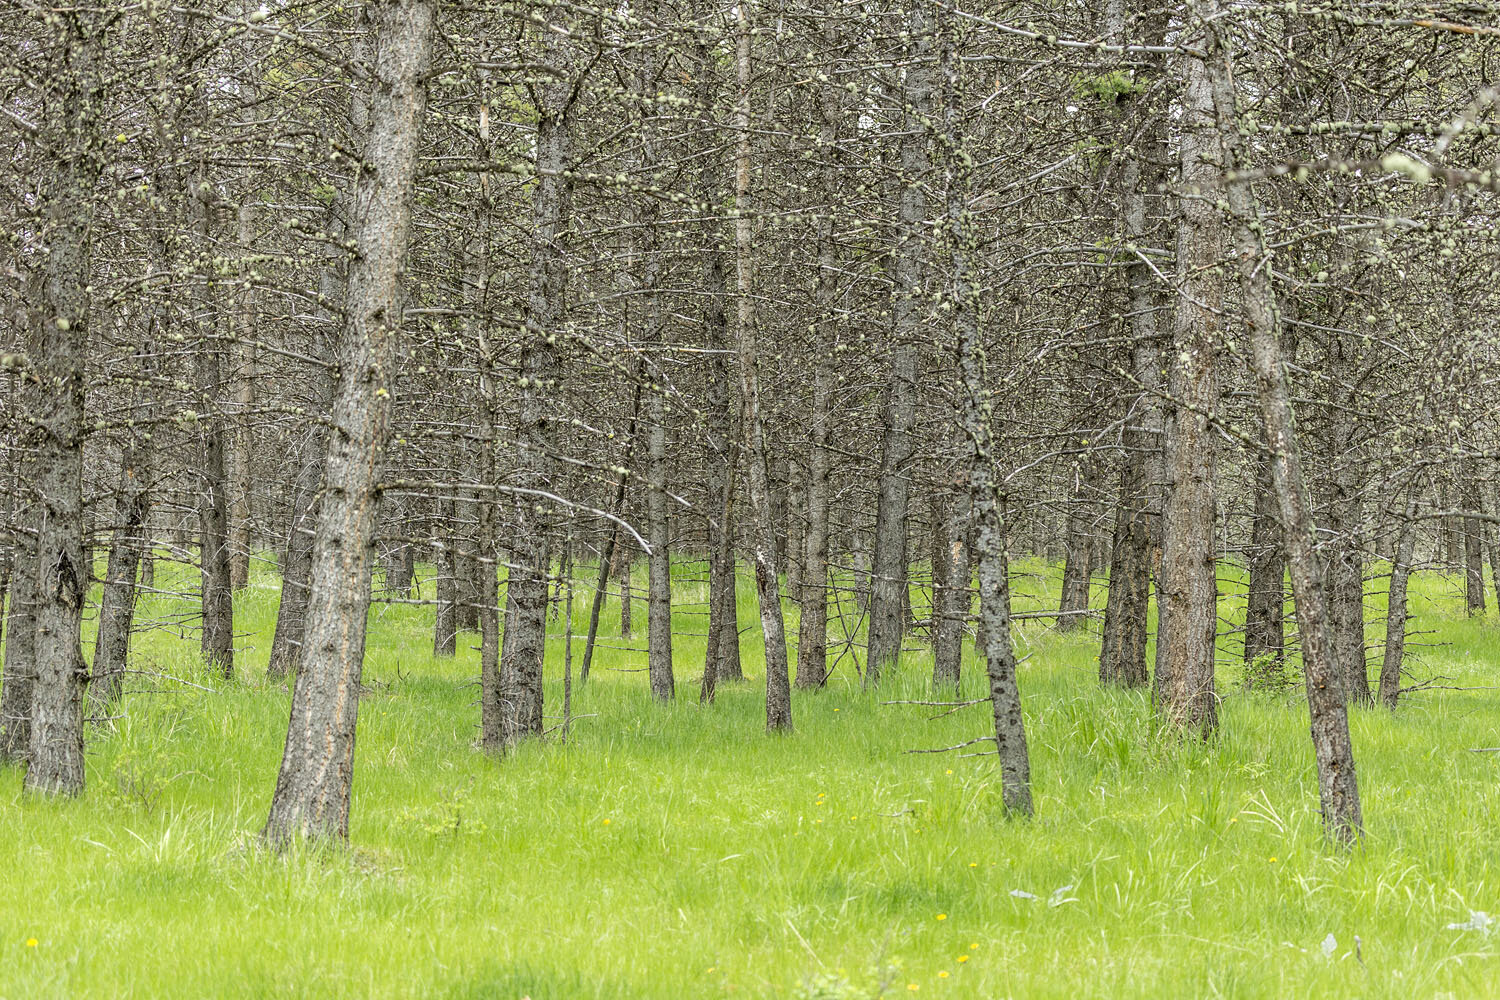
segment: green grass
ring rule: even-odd
[[[1500,884],[1491,871],[1500,816],[1500,756],[1467,751],[1500,744],[1500,700],[1489,690],[1414,694],[1399,712],[1356,710],[1352,723],[1369,836],[1353,854],[1329,853],[1321,840],[1305,706],[1296,694],[1240,694],[1233,637],[1223,641],[1221,739],[1175,747],[1151,738],[1145,695],[1097,688],[1097,633],[1060,636],[1036,620],[1018,627],[1037,813],[1030,823],[1003,820],[993,758],[904,753],[985,734],[983,706],[929,722],[937,710],[878,702],[926,696],[930,661],[918,647],[877,698],[862,694],[846,660],[825,692],[794,695],[795,734],[767,736],[753,587],[741,586],[748,684],[723,690],[712,708],[696,704],[703,641],[677,636],[678,702],[662,708],[648,700],[641,653],[603,650],[594,681],[576,696],[573,741],[530,744],[501,761],[475,751],[477,638],[464,635],[456,660],[430,658],[431,609],[383,605],[373,611],[353,802],[352,849],[271,855],[257,847],[285,732],[289,695],[263,678],[277,599],[274,574],[263,572],[236,601],[244,649],[234,683],[210,681],[197,663],[195,641],[158,629],[137,636],[138,665],[215,688],[214,692],[139,676],[118,720],[93,732],[85,797],[56,803],[22,795],[18,768],[0,775],[0,998],[212,996],[598,998],[930,996],[1469,997],[1500,993],[1500,935],[1446,929],[1476,910],[1500,911]],[[1437,629],[1413,669],[1465,686],[1490,684],[1500,652],[1500,625],[1466,620],[1452,579],[1433,575],[1414,581],[1415,628]],[[1058,588],[1056,568],[1030,562],[1015,567],[1018,609],[1047,605]],[[548,713],[560,707],[561,624],[548,663]],[[1239,580],[1225,580],[1224,617],[1242,615]],[[679,599],[702,600],[704,589],[684,567]],[[166,597],[141,608],[144,617],[186,610]],[[981,672],[968,662],[964,692],[983,692]],[[617,604],[610,600],[603,635],[616,636]],[[703,617],[681,614],[680,631],[702,630]]]

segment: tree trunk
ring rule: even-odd
[[[579,678],[580,685],[586,683],[589,676],[601,612],[605,601],[610,570],[616,557],[619,530],[614,522],[606,522],[605,541],[600,554],[598,577],[591,606],[587,638]],[[634,389],[622,468],[628,465],[635,446],[641,395],[641,381],[637,378]],[[611,512],[615,518],[622,518],[629,476],[626,472],[620,471]]]
[[[753,291],[753,222],[750,195],[751,173],[751,118],[750,103],[752,35],[748,0],[737,5],[737,38],[736,61],[738,90],[734,120],[738,134],[735,179],[735,237],[737,272],[737,302],[736,333],[750,500],[756,523],[753,554],[765,652],[766,674],[766,726],[770,731],[789,730],[792,725],[788,656],[776,563],[776,531],[769,488],[766,443],[760,408],[759,361]]]
[[[443,526],[439,532],[435,586],[434,655],[440,657],[451,657],[456,655],[457,614],[457,580],[456,541],[448,527],[453,523],[453,500],[445,499],[439,502],[443,515],[440,520]]]
[[[339,378],[332,408],[324,467],[325,488],[314,540],[302,668],[297,673],[285,750],[263,837],[276,846],[300,836],[347,838],[356,726],[374,551],[374,532],[384,454],[389,434],[391,389],[400,339],[401,307],[400,280],[411,220],[412,192],[426,98],[425,87],[436,4],[422,0],[385,0],[362,8],[375,30],[370,72],[371,126],[362,161],[374,169],[358,173],[349,233],[357,253],[349,262],[347,304],[339,349]]]
[[[1075,466],[1075,482],[1066,523],[1066,552],[1058,615],[1056,624],[1059,631],[1070,631],[1083,626],[1088,609],[1092,562],[1092,537],[1089,527],[1090,516],[1083,499],[1086,477],[1082,468]]]
[[[1415,485],[1409,487],[1409,503],[1399,528],[1396,551],[1392,564],[1388,595],[1388,606],[1382,664],[1379,680],[1379,697],[1382,704],[1394,711],[1397,707],[1400,694],[1408,612],[1407,588],[1412,566],[1417,530],[1415,503],[1417,493]]]
[[[1273,472],[1269,461],[1257,462],[1254,517],[1248,555],[1249,571],[1244,648],[1244,660],[1250,687],[1265,672],[1279,667],[1284,657],[1284,581],[1286,566]]]
[[[220,398],[222,375],[222,349],[217,339],[219,315],[218,286],[211,276],[205,282],[200,311],[207,317],[200,325],[202,340],[198,349],[198,376],[202,412],[200,416],[202,465],[199,471],[202,487],[199,495],[200,565],[202,611],[201,652],[205,663],[226,680],[234,676],[233,588],[231,575],[225,440],[225,419]],[[211,208],[203,205],[200,235],[205,248],[211,245]]]
[[[969,499],[966,488],[964,493],[951,499],[944,497],[934,508],[933,590],[933,647],[934,663],[933,688],[956,692],[961,678],[962,643],[970,610],[970,565],[967,541],[969,530]]]
[[[1163,551],[1158,590],[1159,610],[1155,690],[1157,714],[1166,723],[1207,736],[1218,727],[1214,672],[1217,618],[1215,560],[1215,433],[1210,425],[1218,412],[1219,392],[1216,369],[1223,279],[1218,269],[1220,222],[1211,193],[1222,176],[1210,80],[1203,58],[1189,53],[1183,59],[1186,76],[1179,147],[1182,189],[1178,203],[1177,278],[1181,293],[1174,318],[1170,389],[1175,412],[1167,442],[1167,477],[1171,485],[1163,516]],[[1194,10],[1199,12],[1184,41],[1198,47],[1211,37],[1203,24],[1204,0],[1194,0]]]
[[[549,490],[552,485],[555,431],[549,418],[551,384],[559,377],[560,328],[564,321],[563,296],[567,287],[569,262],[566,256],[571,216],[571,183],[565,175],[572,157],[569,115],[573,88],[568,79],[550,78],[538,86],[536,155],[537,177],[531,194],[533,227],[525,318],[527,331],[521,353],[521,372],[524,378],[517,431],[517,480],[522,489]],[[502,688],[506,706],[503,740],[508,745],[542,733],[543,682],[548,584],[550,509],[543,497],[524,494],[517,506],[507,589],[507,653],[501,664]],[[566,58],[561,40],[547,25],[540,30],[544,60],[559,64]]]
[[[1280,352],[1279,319],[1262,225],[1249,183],[1239,171],[1238,149],[1239,127],[1231,70],[1232,55],[1219,33],[1217,0],[1195,0],[1194,8],[1205,27],[1207,60],[1189,57],[1196,65],[1192,72],[1210,91],[1224,153],[1229,215],[1249,328],[1251,364],[1256,380],[1298,617],[1306,687],[1325,833],[1333,840],[1346,844],[1359,836],[1362,824],[1360,801],[1340,676],[1332,652],[1310,501],[1301,466],[1291,396]]]
[[[1010,629],[1010,605],[1002,504],[995,472],[996,452],[992,422],[993,405],[983,349],[979,336],[979,296],[969,277],[970,260],[978,251],[967,208],[970,191],[968,165],[971,161],[962,134],[956,42],[951,27],[944,25],[941,60],[945,84],[946,198],[948,237],[950,242],[949,303],[955,331],[957,361],[961,381],[960,404],[969,460],[969,488],[975,527],[981,614],[986,636],[986,665],[1002,782],[1002,800],[1007,813],[1029,816],[1033,810],[1028,752]]]
[[[105,44],[103,16],[80,9],[52,12],[46,43],[58,69],[44,89],[37,140],[51,161],[38,202],[38,244],[47,248],[36,275],[27,283],[30,301],[27,336],[29,358],[38,387],[26,449],[35,456],[34,479],[37,498],[34,624],[35,669],[30,702],[30,729],[25,789],[46,794],[79,794],[84,786],[83,695],[88,676],[80,645],[82,614],[92,572],[84,547],[82,483],[85,373],[89,344],[91,249],[96,181],[102,164],[98,59]]]
[[[670,554],[670,523],[668,519],[668,497],[666,491],[666,415],[660,388],[648,394],[648,527],[651,552],[648,558],[649,577],[648,604],[648,674],[652,695],[659,700],[668,701],[674,697],[675,689],[672,661],[672,620]]]
[[[324,440],[322,435],[314,435],[305,444],[294,485],[291,517],[282,565],[282,584],[276,625],[267,667],[267,677],[279,680],[299,670],[303,644],[314,531],[318,516],[318,495],[322,480]]]
[[[119,483],[116,493],[114,526],[101,598],[90,693],[92,704],[106,711],[119,697],[128,661],[134,609],[138,593],[136,579],[141,556],[148,543],[147,526],[150,508],[150,486],[153,476],[152,444],[148,438],[132,430],[130,439],[122,448]]]
[[[1466,609],[1469,616],[1482,616],[1485,610],[1484,561],[1484,537],[1480,519],[1466,516],[1463,520],[1466,590]],[[1478,485],[1470,482],[1466,497],[1466,508],[1477,512],[1479,508],[1479,490]]]
[[[233,437],[228,487],[228,535],[231,587],[235,592],[248,585],[252,542],[251,457],[254,441],[249,412],[253,404],[254,373],[256,352],[253,291],[249,288],[250,269],[242,264],[239,275],[246,286],[241,290],[236,317],[234,393],[236,408],[232,423]],[[242,258],[249,256],[254,234],[255,205],[247,193],[238,209],[238,249]]]
[[[927,4],[909,3],[906,12],[905,124],[901,144],[901,176],[898,232],[892,268],[892,350],[886,393],[867,641],[866,686],[876,686],[887,669],[896,665],[901,653],[907,580],[907,524],[915,412],[916,345],[919,341],[923,307],[924,220],[926,215],[925,179],[930,169],[927,123],[933,113],[932,34]]]
[[[23,453],[18,469],[12,579],[9,608],[4,633],[4,673],[0,680],[0,761],[19,763],[25,761],[30,746],[32,697],[36,678],[36,626],[35,613],[39,595],[37,589],[36,523],[39,515],[34,498],[23,491],[26,485],[35,481],[32,459]],[[22,383],[22,405],[35,412],[39,405],[33,397],[36,389]]]

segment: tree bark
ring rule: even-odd
[[[362,8],[375,29],[370,71],[371,127],[362,160],[373,169],[358,174],[349,229],[356,254],[349,263],[347,303],[339,347],[340,362],[324,465],[325,488],[314,540],[302,668],[297,675],[284,754],[263,837],[275,846],[300,837],[347,839],[356,727],[374,551],[374,532],[384,455],[389,435],[391,389],[400,339],[401,309],[400,280],[410,227],[413,186],[426,101],[425,83],[437,4],[426,0],[383,0]]]
[[[134,612],[138,591],[136,580],[142,553],[149,543],[147,525],[151,502],[150,484],[153,477],[152,443],[143,433],[131,428],[130,438],[122,447],[119,480],[115,501],[115,516],[104,584],[102,589],[90,694],[92,704],[106,711],[119,698],[128,661]]]
[[[1085,481],[1087,477],[1082,466],[1075,466],[1075,481],[1066,523],[1066,552],[1058,614],[1056,625],[1059,631],[1070,631],[1083,626],[1088,609],[1092,566],[1092,535],[1089,529],[1089,514],[1084,502]]]
[[[1256,381],[1298,616],[1305,680],[1325,831],[1330,839],[1343,844],[1358,839],[1362,826],[1361,807],[1340,675],[1333,655],[1310,501],[1302,470],[1291,396],[1280,351],[1276,295],[1270,280],[1270,255],[1263,242],[1264,228],[1238,157],[1239,129],[1230,50],[1218,33],[1218,0],[1194,0],[1195,11],[1205,26],[1207,60],[1191,57],[1211,94],[1223,150],[1228,210],[1249,328],[1251,364]]]
[[[1256,466],[1255,511],[1248,554],[1249,569],[1244,648],[1244,659],[1249,685],[1253,686],[1265,668],[1280,666],[1284,657],[1284,581],[1286,565],[1273,470],[1269,462],[1260,460]]]
[[[737,5],[736,69],[738,89],[734,121],[738,135],[735,176],[735,238],[737,273],[736,332],[744,432],[746,440],[750,503],[755,517],[754,560],[766,662],[766,723],[768,731],[791,730],[792,722],[788,658],[776,560],[776,530],[769,488],[766,443],[760,408],[759,361],[753,291],[753,208],[750,197],[751,173],[751,114],[750,105],[752,34],[748,0]]]
[[[969,530],[969,499],[965,482],[959,481],[963,492],[951,498],[944,497],[934,510],[935,543],[933,556],[934,594],[933,654],[934,658],[933,685],[935,689],[957,690],[961,676],[962,644],[970,609],[970,559],[967,541]]]
[[[235,372],[232,382],[236,407],[232,422],[233,436],[228,487],[228,535],[231,587],[236,592],[248,585],[252,542],[251,460],[254,438],[249,413],[254,401],[254,374],[256,356],[254,294],[249,287],[249,268],[242,265],[240,279],[248,284],[241,291],[236,313]],[[247,193],[238,209],[238,249],[242,258],[249,255],[254,234],[255,204]]]
[[[950,28],[943,31],[941,62],[945,85],[944,129],[948,154],[946,165],[946,219],[950,244],[948,303],[954,326],[957,360],[961,383],[960,404],[969,460],[969,489],[975,525],[981,619],[985,627],[985,654],[997,751],[1001,763],[1002,797],[1006,813],[1029,816],[1033,811],[1028,750],[1016,674],[1017,669],[1010,631],[1010,605],[1002,504],[996,478],[992,396],[979,331],[979,298],[969,276],[971,261],[978,251],[967,206],[971,187],[967,173],[970,157],[962,133],[956,41]]]
[[[901,146],[901,181],[898,210],[899,225],[892,267],[892,351],[886,393],[867,641],[866,686],[877,686],[884,672],[898,663],[903,640],[907,578],[907,524],[915,413],[916,346],[921,336],[924,246],[923,222],[926,214],[925,179],[930,170],[928,137],[933,109],[932,26],[926,3],[908,3],[904,34],[907,45],[904,94],[905,122]]]
[[[198,307],[207,318],[199,328],[202,337],[197,356],[200,399],[201,456],[199,506],[200,571],[202,610],[201,651],[205,664],[227,680],[234,673],[234,632],[228,510],[228,481],[225,457],[225,419],[219,399],[222,380],[221,346],[216,338],[219,306],[217,283],[210,276],[204,283],[204,299]],[[202,206],[201,237],[205,247],[211,243],[211,209],[206,203]]]
[[[16,504],[12,581],[8,612],[4,633],[4,673],[0,680],[0,761],[23,763],[30,747],[32,697],[36,678],[36,626],[35,615],[38,598],[36,540],[38,510],[35,499],[24,485],[34,482],[33,459],[23,452],[17,471],[18,494]],[[21,393],[22,405],[33,411],[40,405],[33,399],[37,389],[24,382]]]
[[[564,175],[572,157],[569,115],[573,88],[567,79],[550,78],[535,87],[537,120],[536,163],[538,174],[532,192],[533,229],[525,317],[528,331],[521,350],[521,372],[524,377],[517,433],[517,480],[524,489],[547,490],[552,485],[554,428],[550,416],[552,387],[559,374],[561,329],[569,263],[566,255],[571,217],[571,181]],[[550,508],[542,497],[522,494],[517,507],[507,587],[507,649],[501,665],[502,688],[506,706],[502,737],[507,746],[542,733],[543,679],[548,588]],[[562,42],[547,25],[541,28],[544,61],[563,62]]]
[[[1218,727],[1214,671],[1217,618],[1215,560],[1215,435],[1210,425],[1218,412],[1219,390],[1216,373],[1222,280],[1217,267],[1220,257],[1219,226],[1213,193],[1222,174],[1209,73],[1202,57],[1189,53],[1183,57],[1186,78],[1179,148],[1182,186],[1178,205],[1177,277],[1180,293],[1174,319],[1170,390],[1175,412],[1167,442],[1167,476],[1170,486],[1163,517],[1163,549],[1158,590],[1159,610],[1155,689],[1156,710],[1161,721],[1208,736]],[[1186,41],[1198,49],[1213,37],[1205,14],[1206,0],[1194,0]]]
[[[1412,566],[1417,529],[1415,504],[1417,493],[1414,484],[1409,490],[1409,499],[1406,512],[1399,527],[1396,551],[1393,559],[1389,585],[1386,630],[1379,684],[1379,697],[1382,704],[1394,711],[1397,707],[1400,694],[1408,611],[1407,588]]]
[[[96,182],[103,162],[101,149],[102,77],[97,63],[107,43],[103,15],[78,9],[50,13],[49,61],[55,69],[43,90],[38,140],[51,162],[38,199],[40,230],[37,243],[47,249],[28,285],[29,308],[27,339],[30,366],[38,388],[26,448],[35,457],[34,478],[37,499],[34,622],[35,667],[30,702],[30,726],[25,789],[45,794],[79,794],[84,787],[83,696],[88,674],[79,642],[83,609],[92,572],[84,546],[82,480],[86,359],[89,349],[91,251]]]
[[[670,523],[668,519],[668,497],[666,491],[666,417],[661,387],[656,387],[648,394],[648,540],[652,548],[648,559],[649,579],[648,602],[648,674],[652,696],[659,700],[669,701],[675,696],[675,686],[672,664],[672,620],[670,554]]]

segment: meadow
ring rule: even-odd
[[[1036,807],[1033,821],[1004,820],[993,757],[907,752],[952,745],[988,732],[984,705],[955,712],[885,701],[930,699],[930,657],[917,637],[898,676],[870,695],[845,657],[823,692],[794,694],[794,734],[767,736],[753,586],[741,580],[746,684],[725,687],[712,707],[697,703],[703,641],[676,636],[678,699],[665,707],[649,700],[644,673],[644,604],[635,649],[602,648],[589,686],[575,689],[572,730],[495,759],[476,751],[478,636],[462,634],[456,659],[431,657],[432,608],[391,603],[372,608],[349,848],[269,853],[258,845],[285,734],[289,693],[263,676],[278,602],[277,576],[266,567],[236,599],[240,672],[230,683],[208,676],[173,620],[190,624],[191,606],[167,595],[142,602],[132,695],[91,733],[87,793],[73,802],[23,796],[19,768],[0,769],[0,998],[101,997],[774,998],[959,997],[1470,997],[1500,994],[1500,943],[1483,912],[1500,910],[1500,884],[1491,873],[1500,809],[1499,754],[1470,751],[1500,745],[1500,623],[1464,617],[1458,578],[1429,573],[1413,579],[1414,647],[1411,682],[1441,675],[1445,687],[1408,694],[1397,714],[1369,707],[1351,713],[1367,836],[1352,853],[1330,852],[1321,839],[1306,712],[1299,690],[1243,692],[1234,636],[1221,647],[1222,736],[1181,745],[1152,735],[1147,694],[1100,689],[1096,679],[1097,628],[1061,635],[1043,618],[1017,623]],[[1035,561],[1016,565],[1017,611],[1053,606],[1059,570]],[[680,633],[701,632],[703,587],[682,567]],[[556,621],[548,658],[548,715],[560,711],[564,623]],[[1220,586],[1226,623],[1243,613],[1242,581],[1232,575]],[[984,694],[982,667],[965,660],[965,697]],[[613,597],[601,631],[610,647],[622,647]],[[1383,599],[1371,581],[1369,633],[1374,644]],[[575,596],[574,632],[582,634],[587,594]]]

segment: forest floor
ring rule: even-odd
[[[477,636],[462,635],[457,659],[431,658],[431,608],[388,604],[373,609],[348,849],[269,854],[257,846],[285,735],[289,694],[263,677],[278,597],[275,573],[265,569],[236,600],[242,655],[234,682],[210,679],[168,618],[189,622],[192,605],[166,596],[142,602],[137,666],[213,690],[143,673],[114,722],[93,729],[85,796],[52,803],[22,795],[19,769],[0,771],[0,998],[213,996],[589,998],[802,997],[1419,997],[1500,995],[1500,943],[1481,911],[1500,912],[1497,854],[1500,755],[1469,750],[1500,745],[1500,691],[1428,690],[1410,695],[1397,714],[1366,708],[1351,713],[1368,836],[1351,854],[1322,845],[1305,704],[1297,691],[1244,694],[1233,634],[1221,646],[1222,736],[1181,746],[1152,738],[1146,694],[1098,688],[1097,626],[1066,636],[1036,618],[1017,626],[1036,809],[1029,823],[1003,820],[993,758],[906,752],[953,745],[991,731],[984,705],[932,720],[942,710],[882,701],[929,698],[930,657],[918,637],[900,676],[868,696],[846,657],[824,692],[794,695],[794,735],[767,736],[753,586],[740,586],[748,683],[723,689],[715,706],[697,704],[702,638],[677,636],[678,700],[665,707],[649,701],[642,652],[603,649],[589,687],[575,691],[572,739],[531,744],[500,761],[476,751]],[[1413,676],[1461,687],[1488,687],[1500,671],[1500,624],[1464,618],[1458,578],[1427,574],[1412,582],[1415,637]],[[1016,566],[1017,610],[1052,606],[1058,586],[1055,566]],[[678,629],[701,633],[703,588],[683,566]],[[548,715],[561,709],[562,624],[557,622],[548,664]],[[1222,584],[1225,622],[1243,616],[1242,583]],[[982,670],[966,660],[965,696],[984,696]],[[602,634],[618,635],[617,602],[609,600]],[[1384,598],[1370,594],[1372,643]]]

